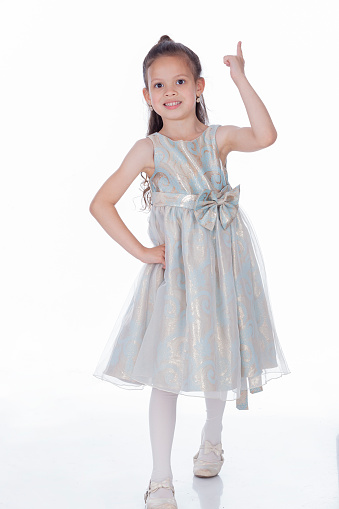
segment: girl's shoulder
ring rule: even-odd
[[[138,163],[140,170],[138,171],[146,173],[149,177],[152,175],[155,168],[154,159],[154,150],[153,135],[149,135],[144,138],[137,140],[131,150],[133,151],[134,158]]]

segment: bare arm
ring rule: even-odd
[[[219,127],[218,132],[219,138],[223,151],[227,153],[233,150],[248,152],[259,150],[267,147],[274,143],[277,138],[277,133],[270,116],[264,104],[247,79],[244,72],[244,61],[241,48],[241,44],[239,41],[237,49],[237,56],[230,55],[224,56],[224,63],[231,67],[231,76],[239,91],[248,115],[251,127],[241,127],[230,125]]]
[[[109,235],[127,251],[132,255],[140,260],[144,260],[147,248],[141,244],[128,228],[122,220],[116,209],[115,205],[126,191],[136,177],[149,166],[150,161],[153,156],[153,145],[150,139],[146,138],[137,141],[125,157],[119,168],[105,181],[92,200],[89,208],[90,212]]]

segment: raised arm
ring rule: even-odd
[[[89,208],[90,212],[109,235],[127,251],[132,255],[140,260],[144,261],[147,248],[140,243],[127,227],[118,213],[115,206],[137,176],[144,172],[150,167],[153,156],[153,146],[152,142],[148,137],[137,141],[126,155],[119,168],[105,181],[92,200]]]
[[[232,151],[240,151],[247,152],[256,151],[267,147],[273,144],[277,138],[277,133],[270,116],[264,104],[247,79],[244,72],[244,60],[241,47],[241,42],[239,41],[237,47],[237,55],[228,55],[224,56],[223,60],[226,65],[230,67],[230,74],[239,91],[245,106],[249,119],[251,127],[241,127],[230,125],[220,126],[217,131],[218,136],[218,140],[222,149],[226,154]]]

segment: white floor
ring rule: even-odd
[[[29,400],[18,395],[3,399],[0,425],[1,441],[0,507],[15,509],[140,509],[144,508],[143,496],[147,487],[152,467],[148,425],[148,404],[150,388],[139,391],[127,391],[83,374],[59,375],[50,386],[49,395],[42,396],[42,391],[36,390]],[[203,399],[180,396],[178,400],[177,419],[172,455],[172,466],[178,509],[246,509],[333,509],[338,508],[339,422],[331,411],[326,417],[306,413],[298,415],[275,412],[269,416],[264,404],[265,400],[262,393],[250,396],[250,411],[237,411],[233,402],[227,402],[224,416],[223,445],[225,452],[225,463],[219,475],[210,479],[197,478],[192,474],[193,456],[197,451],[205,415]],[[271,380],[271,395],[274,388],[284,391],[281,382]]]

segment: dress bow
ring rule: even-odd
[[[209,454],[207,453],[213,452],[217,455],[220,456],[223,451],[222,446],[222,444],[220,443],[216,445],[211,444],[208,440],[206,440],[204,446],[204,454]]]
[[[200,193],[197,198],[194,209],[194,214],[201,225],[210,230],[213,230],[219,211],[219,216],[222,227],[225,229],[230,225],[237,213],[239,204],[240,184],[232,189],[228,183],[221,191],[218,191],[207,189]]]

